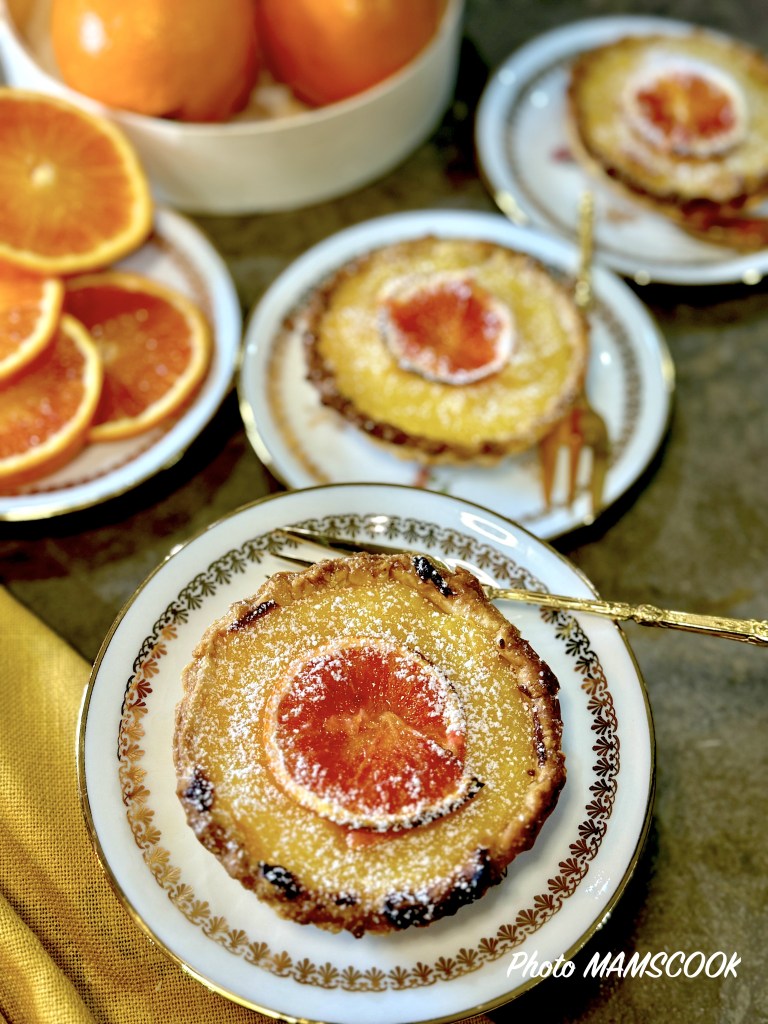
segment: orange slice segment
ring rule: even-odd
[[[64,315],[51,341],[34,361],[12,381],[0,386],[0,490],[8,491],[51,472],[75,456],[85,442],[88,429],[98,401],[102,378],[101,362],[96,349],[86,331],[76,320]]]
[[[11,88],[0,88],[0,192],[5,198],[0,215],[0,259],[42,274],[66,274],[96,269],[113,262],[138,246],[151,228],[152,204],[145,175],[133,148],[113,124],[56,98]]]
[[[419,374],[428,379],[454,385],[469,384],[499,371],[509,358],[513,345],[513,325],[510,310],[469,276],[446,273],[425,275],[389,281],[379,296],[383,337],[394,357],[402,368]]]
[[[629,82],[626,100],[631,125],[659,149],[687,156],[707,157],[723,153],[741,140],[746,130],[745,100],[741,91],[734,81],[721,70],[706,63],[680,57],[669,57],[644,68]]]
[[[104,382],[101,396],[88,439],[92,441],[113,441],[135,436],[157,425],[178,412],[191,397],[204,379],[210,361],[212,342],[208,323],[196,305],[180,293],[138,274],[114,271],[74,278],[67,283],[64,308],[84,324],[96,344],[104,365]]]
[[[64,292],[62,283],[56,278],[42,278],[8,266],[0,266],[0,383],[18,372],[41,352],[52,337],[58,323]]]
[[[458,695],[445,678],[418,653],[372,637],[351,638],[317,652],[291,666],[272,697],[265,720],[265,744],[270,767],[279,784],[298,804],[343,827],[376,831],[398,831],[423,825],[457,809],[477,792],[481,785],[465,767],[466,726]]]

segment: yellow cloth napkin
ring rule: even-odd
[[[241,1024],[261,1024],[269,1019],[230,1002],[187,976],[146,938],[114,895],[96,858],[83,820],[77,788],[75,741],[79,707],[91,666],[0,586],[0,1018],[11,1024]],[[487,1018],[475,1017],[474,1024],[488,1024]]]

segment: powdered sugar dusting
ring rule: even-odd
[[[303,806],[341,825],[385,831],[419,826],[453,811],[480,788],[464,768],[465,724],[460,698],[437,667],[426,661],[412,644],[404,647],[369,636],[345,638],[344,645],[331,644],[319,651],[311,651],[291,664],[269,703],[265,737],[270,768],[284,789]]]
[[[302,884],[319,892],[355,894],[355,899],[376,906],[396,892],[414,893],[414,878],[426,894],[443,880],[461,874],[484,844],[492,844],[519,814],[525,815],[535,761],[532,716],[516,670],[501,653],[481,615],[450,613],[458,598],[444,598],[413,572],[413,580],[331,578],[324,587],[307,588],[300,597],[252,622],[245,630],[216,632],[197,668],[205,683],[191,695],[185,718],[193,723],[194,756],[216,791],[213,813],[227,807],[227,831],[234,856],[246,848],[263,862],[299,872]],[[484,785],[456,814],[388,836],[387,841],[349,849],[343,828],[288,798],[271,771],[265,740],[275,688],[295,671],[296,663],[316,655],[343,681],[345,662],[331,653],[354,647],[358,637],[382,651],[395,652],[396,671],[417,659],[426,666],[433,719],[462,746],[463,780]],[[301,689],[301,703],[322,702],[324,686],[309,673]],[[316,782],[323,767],[299,758],[294,768],[306,784]],[[413,776],[403,779],[408,799],[418,806],[422,781]],[[287,726],[300,714],[299,704],[284,707]]]

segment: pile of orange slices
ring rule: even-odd
[[[0,88],[0,192],[6,200],[0,208],[0,492],[8,493],[59,468],[90,442],[114,441],[132,437],[177,415],[202,384],[210,360],[212,343],[209,325],[197,305],[177,292],[139,274],[111,269],[113,263],[141,246],[152,228],[153,206],[144,171],[130,144],[111,123],[55,98],[11,88]]]

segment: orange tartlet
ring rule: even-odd
[[[745,44],[701,29],[680,35],[655,34],[624,37],[579,55],[571,68],[568,95],[569,124],[578,158],[617,186],[695,234],[718,240],[718,230],[729,244],[746,248],[765,244],[768,228],[759,229],[746,217],[739,224],[738,215],[768,194],[768,60]]]
[[[532,257],[489,241],[426,237],[384,246],[346,264],[310,296],[303,308],[291,317],[286,329],[301,329],[305,342],[309,376],[322,402],[396,454],[428,463],[492,462],[535,445],[571,407],[582,386],[587,366],[589,331],[568,289]]]
[[[184,696],[177,707],[174,746],[178,794],[193,832],[233,876],[284,917],[357,936],[427,925],[474,901],[501,879],[513,858],[532,846],[565,781],[557,682],[549,668],[486,597],[477,579],[464,569],[440,573],[425,556],[362,554],[318,563],[301,573],[276,572],[252,598],[236,603],[206,631],[183,675]]]

